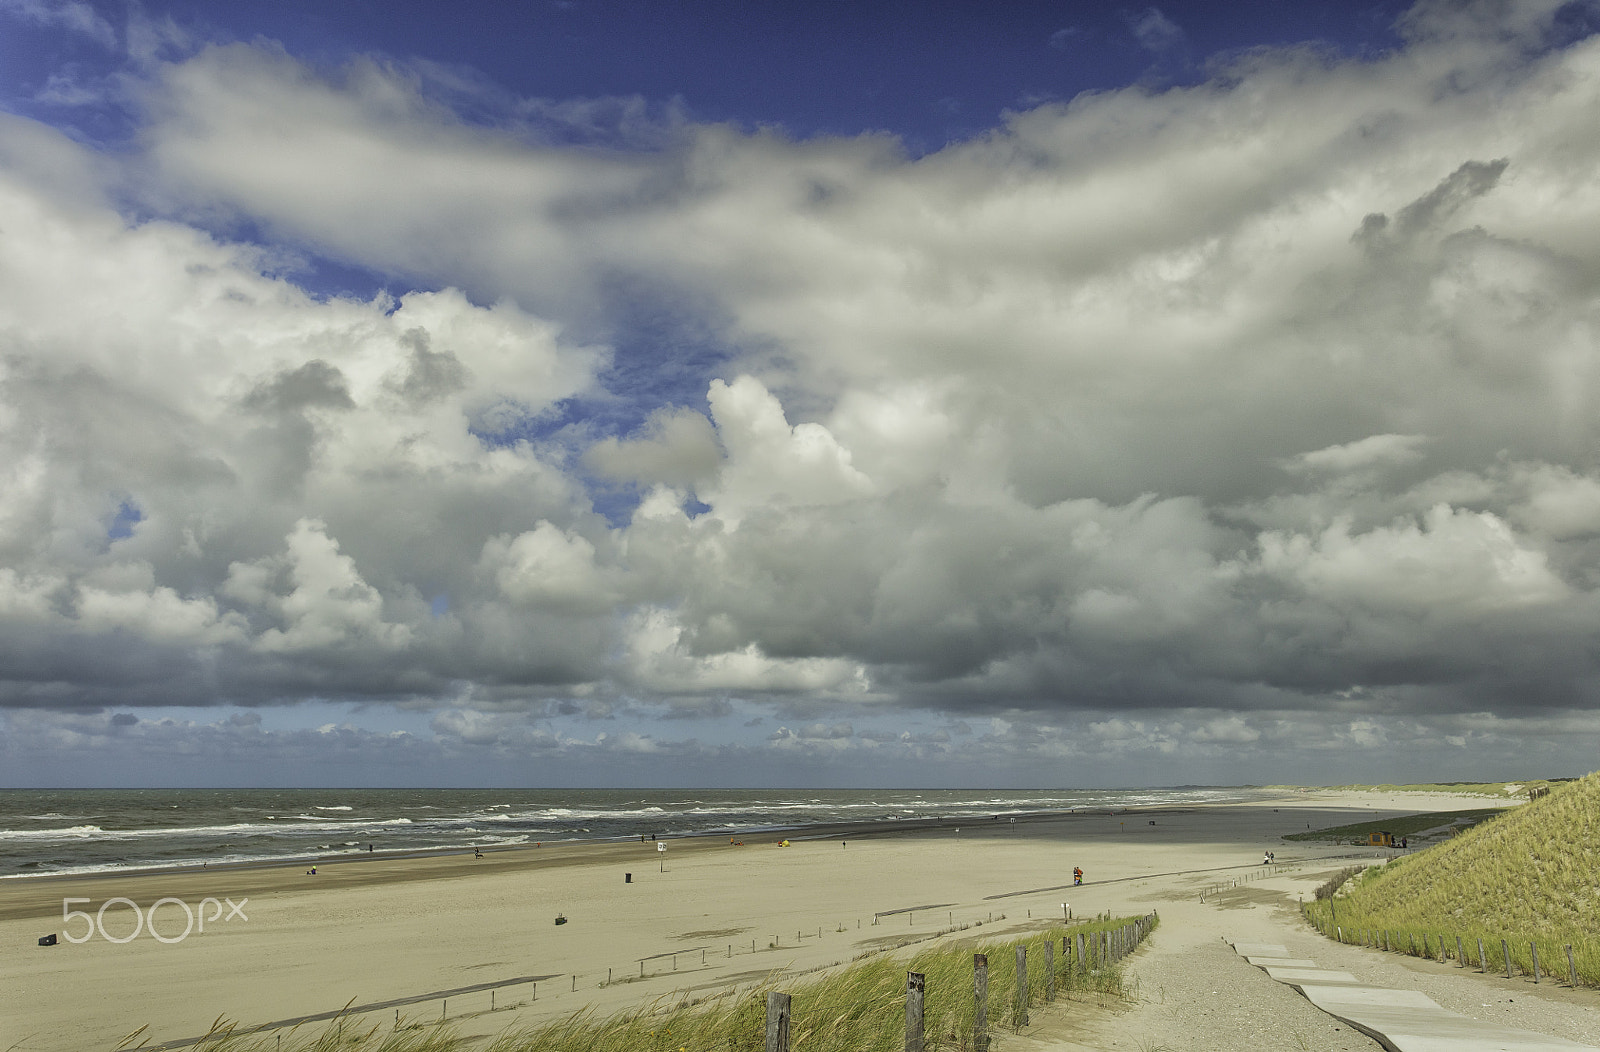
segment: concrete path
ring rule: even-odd
[[[1445,1009],[1423,993],[1364,986],[1348,972],[1318,969],[1311,960],[1291,957],[1282,945],[1238,941],[1233,943],[1234,951],[1274,979],[1299,990],[1314,1006],[1363,1032],[1393,1052],[1600,1052],[1600,1048],[1489,1022],[1479,1021]]]

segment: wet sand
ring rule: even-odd
[[[1293,792],[1251,803],[1141,812],[1027,816],[1015,822],[920,823],[756,835],[734,847],[726,837],[540,847],[431,857],[373,858],[321,864],[313,877],[305,865],[0,881],[0,1048],[22,1052],[78,1052],[111,1047],[142,1024],[151,1045],[198,1037],[220,1016],[251,1026],[365,1006],[368,1021],[450,1018],[464,1035],[486,1035],[591,1006],[604,1014],[659,998],[759,982],[776,970],[798,973],[848,961],[862,952],[982,922],[959,935],[1007,935],[1061,916],[1064,901],[1076,914],[1164,912],[1161,940],[1176,945],[1199,929],[1181,918],[1202,887],[1259,870],[1263,850],[1275,851],[1279,864],[1301,862],[1305,881],[1366,848],[1283,842],[1283,834],[1399,813],[1486,806],[1484,798],[1422,794]],[[207,916],[205,930],[165,944],[145,930],[121,945],[96,934],[87,943],[37,947],[39,935],[87,930],[83,917],[62,926],[63,905],[93,914],[115,896],[147,908],[158,899],[177,899]],[[186,925],[182,905],[168,902],[156,912],[156,931],[174,940]],[[121,902],[106,909],[103,927],[117,939],[134,930],[133,912]],[[1047,1013],[1032,1040],[1049,1040],[1050,1026],[1087,1027],[1089,1015],[1051,1023]],[[1074,865],[1086,870],[1086,886],[1070,887]]]

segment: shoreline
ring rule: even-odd
[[[90,790],[63,792],[0,791],[0,882],[46,877],[262,864],[318,864],[367,856],[369,846],[390,857],[547,843],[626,841],[641,834],[751,836],[780,831],[799,832],[815,825],[892,823],[919,818],[979,818],[1075,808],[1220,801],[1250,797],[1248,787],[1183,787],[1158,789],[962,790],[467,790]]]
[[[484,855],[557,847],[598,846],[635,843],[634,834],[567,838],[540,842],[481,845],[461,843],[419,848],[368,852],[357,849],[340,853],[320,852],[227,861],[211,864],[205,860],[131,865],[77,870],[0,874],[0,889],[14,883],[83,880],[245,870],[438,857],[483,851]],[[814,840],[846,835],[862,838],[875,835],[893,835],[908,830],[951,827],[959,823],[976,829],[986,820],[975,815],[772,824],[740,828],[728,827],[660,835],[659,842],[768,836],[789,833],[791,840]],[[1207,801],[1110,806],[1090,805],[1060,809],[992,813],[989,822],[1004,818],[1017,822],[1078,815],[1131,813],[1250,802],[1243,799],[1235,801]],[[1241,789],[1258,794],[1266,791],[1255,787],[1203,787],[1209,789]]]

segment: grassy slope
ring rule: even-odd
[[[1528,958],[1526,942],[1537,938],[1544,967],[1558,964],[1565,972],[1564,944],[1572,942],[1582,973],[1600,982],[1600,808],[1600,772],[1573,782],[1555,784],[1550,795],[1509,811],[1428,850],[1368,870],[1344,896],[1311,904],[1307,912],[1328,932],[1335,923],[1347,931],[1378,930],[1462,934],[1470,944],[1481,935],[1495,949],[1502,938],[1521,946],[1520,957]]]

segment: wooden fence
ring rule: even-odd
[[[1063,935],[1061,940],[1060,969],[1084,971],[1118,962],[1138,947],[1154,927],[1155,912],[1111,930]],[[1037,993],[1032,987],[1027,963],[1028,945],[1016,945],[1015,989],[1010,992],[1012,1021],[1019,1027],[1029,1024],[1028,1007],[1039,1001],[1050,1004],[1055,998],[1058,969],[1053,941],[1043,944],[1044,977]],[[928,984],[924,973],[908,972],[905,999],[905,1052],[925,1052],[924,1007]],[[988,1049],[991,1037],[989,1018],[989,955],[977,952],[973,957],[973,995],[976,1008],[971,1047],[977,1052]],[[765,1052],[789,1052],[792,1000],[788,993],[771,992],[767,995]]]

